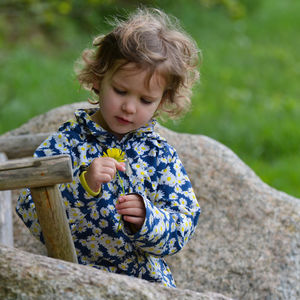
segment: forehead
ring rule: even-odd
[[[152,69],[148,67],[143,67],[131,62],[127,62],[127,63],[120,64],[114,68],[113,69],[109,76],[111,80],[116,79],[120,79],[120,80],[132,77],[142,78],[144,82],[144,86],[148,89],[157,88],[163,89],[164,91],[166,84],[166,80],[164,75],[157,69]]]

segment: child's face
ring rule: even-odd
[[[101,111],[100,109],[96,121],[105,129],[112,133],[119,139],[125,134],[129,132],[137,129],[143,126],[151,119],[158,108],[163,96],[164,90],[166,84],[164,78],[157,73],[154,73],[147,85],[147,79],[148,71],[143,69],[138,69],[133,63],[129,63],[116,71],[113,75],[107,74],[103,79],[99,88],[99,96]]]

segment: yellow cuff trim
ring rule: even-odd
[[[101,186],[98,191],[99,192],[94,192],[88,185],[85,178],[85,173],[87,173],[87,171],[83,171],[79,177],[81,183],[84,188],[88,194],[94,197],[98,196],[101,190]]]

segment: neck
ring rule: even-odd
[[[110,129],[107,125],[101,113],[101,111],[99,108],[91,117],[92,121],[99,125],[108,132],[109,132],[114,135],[117,140],[121,140],[124,136],[126,134],[119,134],[111,131]]]

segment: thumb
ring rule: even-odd
[[[117,170],[124,172],[125,172],[125,163],[123,162],[118,162],[116,165]]]

